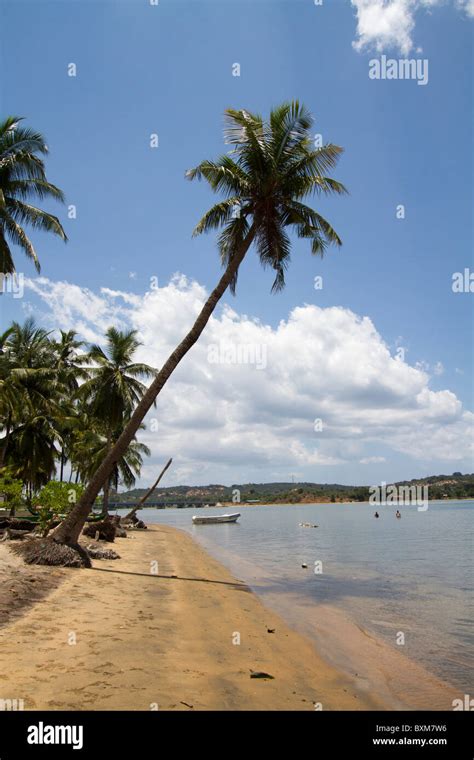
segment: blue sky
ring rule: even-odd
[[[185,169],[224,152],[221,117],[226,106],[266,112],[280,101],[299,97],[316,116],[315,132],[346,149],[334,175],[349,188],[349,197],[321,200],[317,207],[333,224],[344,241],[342,249],[330,250],[324,260],[313,258],[303,241],[295,241],[285,292],[271,296],[271,273],[263,271],[251,253],[240,272],[237,297],[224,299],[237,313],[252,316],[275,329],[296,306],[342,307],[370,319],[392,353],[403,346],[407,364],[427,370],[431,391],[450,390],[467,409],[472,409],[472,294],[451,292],[452,274],[472,265],[472,22],[467,11],[451,2],[428,4],[413,0],[410,19],[401,19],[400,43],[374,31],[366,46],[357,51],[353,43],[361,40],[364,1],[334,0],[317,7],[309,0],[242,2],[160,1],[156,7],[143,0],[128,2],[3,2],[1,8],[1,113],[17,113],[46,135],[50,149],[48,176],[77,208],[77,219],[69,221],[58,207],[70,240],[67,246],[47,236],[34,237],[45,279],[69,282],[99,294],[101,286],[143,296],[153,275],[165,286],[177,270],[209,290],[221,272],[212,235],[191,240],[191,229],[214,199],[205,186],[184,180]],[[391,454],[388,435],[383,466],[358,476],[357,459],[326,470],[295,461],[293,468],[310,479],[364,480],[458,469],[451,461],[406,459],[401,446]],[[429,60],[429,83],[420,87],[416,81],[375,81],[368,78],[369,60],[383,53],[399,59],[407,28],[412,46],[409,56]],[[2,322],[23,318],[25,309],[51,315],[51,303],[29,288],[23,299],[2,298]],[[209,471],[209,479],[234,478],[230,461]],[[17,252],[17,268],[28,276],[36,275]],[[159,149],[149,148],[149,135],[159,134]],[[323,275],[323,290],[314,291],[314,275]],[[406,219],[396,219],[397,204],[405,205]],[[67,77],[67,64],[77,64],[77,77]],[[272,469],[262,466],[260,479],[271,479]],[[234,62],[241,64],[241,77],[231,76]]]

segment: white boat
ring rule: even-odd
[[[229,514],[206,516],[193,516],[192,520],[194,524],[205,524],[228,523],[235,523],[240,516],[240,513],[233,513]]]

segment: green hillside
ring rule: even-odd
[[[210,503],[232,501],[236,490],[240,492],[239,502],[281,503],[299,503],[319,501],[369,501],[369,485],[358,486],[335,484],[319,484],[307,482],[276,482],[274,483],[248,483],[226,486],[215,484],[204,486],[177,486],[158,488],[150,498],[151,502],[156,501],[171,504],[182,501]],[[435,475],[424,478],[398,482],[393,485],[414,486],[412,485],[428,486],[428,498],[432,500],[451,498],[455,499],[474,498],[474,474],[464,474],[456,472],[451,475]],[[146,493],[146,489],[134,489],[129,491],[111,495],[111,501],[116,502],[136,502]]]

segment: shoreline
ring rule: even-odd
[[[244,577],[265,607],[273,610],[295,631],[308,638],[318,653],[325,661],[350,678],[361,691],[375,696],[382,706],[378,709],[397,710],[452,710],[452,701],[463,693],[463,689],[444,679],[416,659],[405,653],[405,647],[395,647],[359,622],[354,615],[337,605],[327,602],[309,603],[307,598],[291,591],[282,592],[269,590],[265,582],[248,580],[254,577],[254,567],[252,563],[227,549],[218,553],[218,559],[236,575]]]
[[[159,511],[165,511],[169,509],[199,509],[203,508],[210,509],[230,508],[237,510],[243,507],[264,507],[324,505],[328,505],[370,504],[369,500],[364,502],[353,500],[346,501],[342,500],[332,501],[329,499],[317,501],[311,500],[306,500],[290,502],[286,501],[264,502],[242,502],[222,501],[218,504],[206,505],[200,504],[198,507],[195,503],[185,507],[177,507],[172,504],[162,507],[144,504],[140,509],[142,511],[148,509]],[[465,497],[461,498],[456,498],[436,499],[428,500],[428,504],[440,504],[452,502],[461,502],[474,501],[473,497]],[[130,510],[131,506],[129,505],[122,507],[116,503],[110,510],[111,513]],[[375,506],[383,506],[396,507],[398,503],[383,505],[372,505]],[[404,506],[411,507],[411,504],[399,505]]]
[[[315,710],[315,704],[324,710],[357,710],[394,709],[389,672],[378,683],[377,693],[362,674],[367,663],[373,671],[372,648],[366,650],[351,638],[351,629],[345,631],[348,653],[361,657],[361,667],[356,674],[340,669],[319,653],[310,638],[290,627],[280,616],[182,530],[156,524],[142,532],[130,532],[126,539],[116,539],[114,547],[122,559],[93,562],[93,569],[58,569],[23,565],[26,585],[28,575],[38,581],[51,572],[52,583],[45,595],[0,628],[0,699],[22,699],[26,710],[191,710]],[[17,575],[15,560],[4,544],[1,548],[0,561],[12,565]],[[333,625],[342,626],[341,617],[328,624],[324,616],[319,622],[330,638]],[[405,684],[405,688],[420,677],[420,669],[417,665]],[[270,674],[274,679],[251,678],[252,671]],[[399,706],[418,710],[415,700]]]

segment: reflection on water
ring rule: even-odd
[[[307,604],[327,603],[343,609],[361,626],[395,646],[396,633],[403,630],[406,640],[406,653],[437,675],[469,692],[472,685],[470,674],[473,650],[472,615],[472,522],[474,502],[431,503],[427,512],[418,512],[416,507],[403,507],[401,520],[395,519],[395,508],[379,506],[380,519],[374,519],[372,506],[368,504],[326,504],[241,507],[240,524],[192,526],[190,509],[143,510],[144,519],[185,529],[220,561],[261,595],[281,599],[281,608],[290,623],[304,625],[304,621],[292,619],[292,605],[283,603],[296,595]],[[318,528],[303,528],[298,525],[303,522],[318,524]],[[203,510],[199,514],[215,514],[216,510]]]

